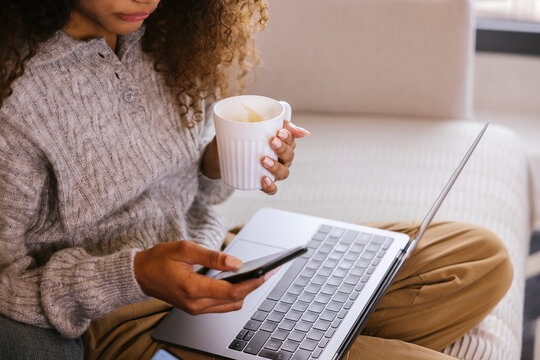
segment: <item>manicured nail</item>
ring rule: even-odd
[[[311,132],[301,127],[297,126],[296,127],[296,128],[302,131],[307,135],[311,135]]]
[[[270,186],[272,182],[270,178],[266,176],[263,179],[264,182],[266,186]]]
[[[280,129],[278,133],[279,138],[283,140],[286,140],[288,136],[288,132],[284,129]]]
[[[231,267],[237,269],[241,267],[242,265],[242,261],[238,258],[231,256],[227,256],[225,260],[225,264],[229,267]]]
[[[275,149],[279,149],[282,145],[282,143],[280,139],[276,137],[271,141],[271,142],[273,146]]]
[[[265,157],[263,161],[264,165],[269,168],[273,167],[274,165],[274,161],[268,157]]]

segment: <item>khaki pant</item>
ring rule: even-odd
[[[455,341],[479,323],[495,306],[506,292],[512,281],[512,267],[505,247],[495,235],[487,230],[473,225],[449,222],[433,224],[428,230],[367,323],[361,335],[357,336],[344,359],[452,359],[438,352]],[[84,337],[85,359],[149,359],[158,349],[163,348],[183,359],[209,360],[214,357],[182,349],[155,343],[150,336],[160,319],[171,310],[171,306],[157,299],[142,303],[126,306],[101,319],[93,321]],[[407,233],[414,232],[418,224],[402,222],[396,223],[373,224],[380,228]]]

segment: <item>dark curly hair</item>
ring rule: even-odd
[[[265,26],[268,18],[266,0],[162,0],[155,12],[145,21],[146,31],[142,41],[143,50],[153,58],[156,70],[166,73],[167,85],[174,91],[181,113],[184,126],[190,127],[202,119],[202,100],[210,97],[216,99],[234,94],[243,90],[246,76],[250,68],[258,63],[259,59],[255,51],[253,37],[256,30],[262,30]],[[0,0],[0,108],[5,99],[11,94],[13,81],[24,74],[25,65],[30,58],[34,56],[40,43],[45,41],[68,23],[72,10],[77,6],[77,0]],[[233,87],[230,80],[236,78]]]

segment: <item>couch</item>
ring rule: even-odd
[[[293,122],[310,130],[312,135],[298,141],[296,156],[289,179],[278,184],[279,190],[275,196],[268,196],[259,191],[236,191],[228,201],[218,206],[230,227],[245,223],[260,207],[273,207],[358,223],[399,220],[421,220],[482,126],[471,117],[474,34],[474,22],[470,0],[273,0],[269,4],[270,19],[266,30],[258,36],[257,42],[263,61],[248,92],[286,100],[293,106]],[[507,246],[514,265],[514,281],[504,299],[480,324],[443,352],[462,359],[487,359],[516,360],[520,358],[522,317],[524,298],[524,267],[531,227],[530,192],[526,157],[519,138],[507,128],[492,124],[434,220],[464,221],[485,226],[500,236]]]

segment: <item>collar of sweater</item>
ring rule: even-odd
[[[31,58],[28,63],[28,67],[39,66],[58,61],[77,51],[92,53],[99,49],[103,49],[108,46],[104,37],[100,37],[87,40],[79,40],[72,37],[62,30],[58,30],[46,41],[39,45],[36,55]],[[118,36],[118,56],[121,58],[123,54],[127,53],[133,45],[139,42],[145,32],[145,27],[144,25],[133,33]]]

